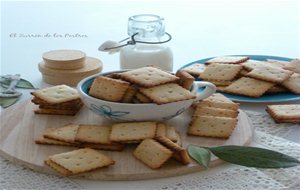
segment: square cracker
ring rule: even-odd
[[[156,103],[158,104],[162,104],[179,101],[183,100],[192,99],[196,97],[194,94],[177,84],[175,83],[169,83],[167,84],[166,84],[149,88],[141,88],[140,91],[142,93],[152,100]]]
[[[110,136],[110,140],[115,142],[130,143],[137,143],[147,138],[152,138],[155,136],[156,132],[157,123],[155,122],[129,122],[127,123],[117,123],[112,125],[112,130]]]
[[[279,85],[276,85],[272,87],[266,91],[266,94],[272,94],[284,92],[288,92],[287,88],[284,87]]]
[[[104,144],[112,144],[112,143],[109,138],[110,136],[111,131],[111,127],[109,126],[88,125],[79,125],[75,139],[75,141],[83,143],[87,143]]]
[[[129,87],[129,83],[127,82],[102,76],[97,76],[99,77],[96,77],[91,86],[89,91],[89,95],[90,95],[97,98],[109,101],[117,102],[121,101],[124,95]]]
[[[137,94],[136,92],[135,98],[142,103],[149,103],[154,102],[146,96],[139,92]]]
[[[156,140],[163,145],[172,151],[173,151],[173,157],[180,162],[185,165],[189,164],[191,161],[189,156],[186,150],[182,147],[176,143],[175,143],[166,137],[160,136],[159,136],[154,139]]]
[[[178,82],[179,84],[179,85],[188,90],[190,90],[195,80],[195,78],[186,71],[182,70],[178,70],[176,73],[176,77],[177,76],[180,78]]]
[[[222,94],[218,93],[214,93],[214,94],[205,99],[204,99],[200,102],[196,104],[196,108],[199,107],[203,107],[201,106],[208,107],[213,107],[217,108],[228,109],[236,111],[239,109],[239,104],[232,101],[228,98]]]
[[[225,81],[229,81],[233,80],[242,69],[243,67],[240,65],[215,63],[211,63],[213,64],[208,65],[204,71],[199,75],[200,78],[206,80]]]
[[[63,168],[70,172],[71,175],[73,175],[89,171],[107,166],[114,164],[114,161],[106,155],[102,154],[95,150],[88,148],[82,148],[84,149],[79,149],[72,151],[51,156],[48,158],[49,160],[62,168]]]
[[[65,142],[52,139],[46,138],[43,136],[45,133],[49,133],[49,132],[54,130],[57,128],[46,128],[43,132],[43,134],[36,139],[35,142],[37,144],[53,145],[57,145],[70,146],[74,146],[72,145],[74,144],[70,143]]]
[[[203,72],[206,67],[206,65],[204,64],[195,63],[197,64],[193,64],[182,69],[183,70],[189,73],[194,76],[198,76],[197,77]]]
[[[121,78],[132,83],[136,84],[140,86],[147,87],[152,87],[158,85],[167,83],[177,81],[179,78],[169,73],[154,67],[144,67],[142,68],[141,68],[125,72],[124,72],[120,74]]]
[[[225,88],[224,91],[227,93],[229,93],[241,95],[253,97],[259,97],[262,95],[269,89],[276,84],[272,83],[255,79],[244,77],[242,77]]]
[[[254,78],[256,79],[271,82],[275,83],[279,83],[279,84],[283,82],[290,77],[293,73],[293,72],[279,68],[266,66],[259,66],[261,67],[257,67],[250,72],[245,75],[248,77]]]
[[[216,57],[211,59],[205,62],[208,63],[223,63],[236,64],[244,62],[249,59],[249,57],[243,56],[225,56],[221,57]]]
[[[79,111],[81,107],[80,107],[76,109],[53,109],[39,108],[35,110],[34,111],[35,114],[39,114],[56,115],[65,115],[72,116],[77,115],[75,114]]]
[[[294,73],[292,76],[282,83],[282,85],[292,92],[296,94],[300,94],[300,74]]]
[[[225,138],[229,138],[235,127],[237,123],[237,119],[233,118],[218,117],[212,116],[199,116],[201,117],[197,117],[193,118],[188,129],[188,135],[192,135],[208,137]]]
[[[66,102],[78,99],[80,98],[78,93],[77,90],[66,85],[57,85],[59,86],[55,86],[42,89],[32,92],[31,94],[36,97],[48,103],[50,103],[54,104]]]
[[[237,111],[225,109],[220,108],[208,107],[203,106],[198,106],[193,114],[193,117],[202,116],[213,116],[222,117],[237,118],[239,112]]]
[[[146,139],[142,141],[134,151],[133,154],[137,159],[141,161],[148,166],[153,169],[156,169],[161,167],[168,159],[172,157],[173,153],[172,151],[167,148],[156,141],[152,139]]]
[[[249,59],[249,60],[246,61],[242,63],[241,64],[245,70],[250,71],[258,67],[265,66],[277,67],[277,66],[272,64],[265,61],[262,61]]]
[[[44,137],[60,141],[71,143],[75,143],[75,139],[79,125],[73,124],[69,124],[62,127],[57,128],[53,128],[53,130],[47,131],[44,133]]]
[[[266,110],[274,119],[279,120],[300,120],[300,105],[295,104],[295,105],[290,104],[288,105],[268,105],[266,109]]]

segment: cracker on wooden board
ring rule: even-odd
[[[215,63],[211,63],[213,64],[208,65],[204,71],[199,75],[199,78],[206,80],[219,81],[230,81],[234,79],[241,70],[243,68],[241,65],[229,64]]]
[[[224,56],[220,57],[216,57],[211,59],[205,62],[209,64],[212,63],[223,63],[236,64],[244,62],[248,60],[249,58],[250,57],[242,56]]]
[[[78,110],[84,105],[82,104],[84,103],[81,102],[71,105],[66,106],[62,105],[47,105],[41,104],[40,103],[39,108],[44,109],[48,109],[63,110]]]
[[[257,67],[245,75],[248,77],[254,78],[260,80],[276,83],[280,83],[279,84],[283,82],[290,77],[293,73],[293,72],[279,68],[266,66],[260,66],[262,67]]]
[[[55,86],[42,89],[32,92],[31,94],[36,97],[43,100],[44,101],[51,104],[51,103],[54,104],[75,100],[80,98],[78,93],[77,90],[66,85],[57,85],[59,86]]]
[[[196,108],[193,114],[193,117],[198,116],[211,116],[224,117],[235,118],[237,117],[239,112],[238,111],[226,109],[210,107],[200,106]]]
[[[72,145],[74,144],[70,143],[65,142],[52,139],[46,138],[42,135],[46,133],[50,133],[49,132],[54,130],[57,128],[47,128],[42,132],[44,133],[37,138],[35,139],[35,143],[38,144],[53,145],[57,145],[70,146],[74,146]]]
[[[146,96],[139,92],[137,93],[136,93],[135,97],[138,101],[139,99],[139,102],[144,103],[149,103],[154,102]]]
[[[81,147],[83,147],[95,149],[101,150],[118,151],[122,151],[124,149],[124,145],[119,143],[103,144],[86,143],[81,143],[76,146]]]
[[[259,97],[262,95],[269,89],[276,84],[272,83],[255,79],[244,77],[242,77],[234,82],[230,85],[225,88],[225,92],[235,94],[253,97]]]
[[[179,101],[183,100],[192,99],[196,97],[194,94],[175,83],[170,83],[162,85],[161,85],[149,88],[142,88],[141,87],[140,92],[145,95],[156,103],[158,104],[162,104]]]
[[[82,148],[84,149],[79,149],[72,151],[64,153],[54,155],[49,157],[48,160],[55,163],[58,166],[70,172],[71,173],[68,174],[73,175],[90,171],[97,169],[114,164],[115,163],[112,159],[105,155],[98,152],[98,151],[88,148]],[[61,173],[64,174],[66,173]]]
[[[72,175],[72,172],[62,167],[49,159],[47,160],[45,160],[45,164],[52,168],[53,169],[64,176],[68,176]]]
[[[127,123],[117,123],[112,125],[112,130],[110,136],[110,140],[115,142],[130,143],[137,143],[147,138],[152,138],[155,136],[156,132],[157,123],[155,122],[129,122]]]
[[[138,90],[134,85],[130,85],[124,95],[121,101],[121,102],[125,103],[129,103],[132,102],[132,101]]]
[[[200,116],[198,117],[194,117],[191,122],[187,132],[189,136],[190,135],[201,136],[206,137],[227,138],[229,138],[235,127],[237,123],[237,119],[235,118],[216,117],[210,116]]]
[[[179,85],[188,90],[190,90],[195,80],[195,78],[186,71],[184,70],[179,70],[176,72],[176,76],[178,76],[180,78],[178,82],[179,84]]]
[[[192,75],[197,77],[203,72],[206,67],[206,65],[204,64],[194,63],[196,64],[193,64],[182,69],[182,70],[186,71]]]
[[[134,157],[135,157],[151,168],[154,169],[160,168],[164,163],[172,157],[173,153],[172,151],[167,148],[156,141],[152,139],[146,139],[142,141],[134,151],[133,153]]]
[[[189,156],[187,152],[184,148],[180,146],[176,143],[175,143],[166,137],[160,136],[159,136],[154,139],[156,140],[163,145],[172,151],[173,151],[173,157],[177,160],[186,165],[190,163],[191,161]]]
[[[65,142],[71,143],[75,143],[75,139],[79,125],[73,124],[69,124],[62,127],[56,128],[50,131],[46,131],[44,134],[44,137]]]
[[[55,115],[65,115],[72,116],[76,115],[76,113],[80,110],[78,109],[73,110],[69,109],[64,110],[62,109],[49,109],[39,108],[36,110],[34,110],[35,115],[36,114],[40,114]]]
[[[89,95],[90,95],[97,98],[109,101],[117,102],[122,100],[123,97],[129,87],[129,83],[124,81],[119,80],[110,78],[103,76],[99,76],[97,77],[96,77],[91,86],[89,91]]]
[[[280,120],[300,120],[300,105],[296,104],[292,105],[293,104],[290,104],[286,105],[268,105],[266,109],[266,110],[272,117],[277,119]]]
[[[35,97],[30,101],[34,103],[34,104],[46,106],[61,107],[70,107],[74,106],[78,104],[82,104],[82,102],[80,98],[79,98],[72,100],[60,103],[51,103],[44,101],[44,100],[37,97]]]
[[[177,81],[179,78],[169,73],[162,70],[158,69],[154,67],[143,67],[138,69],[137,69],[121,73],[120,74],[121,78],[134,84],[144,87],[151,87],[167,83]]]
[[[76,134],[75,140],[76,142],[85,143],[105,144],[112,144],[112,143],[109,138],[110,136],[111,131],[111,127],[109,126],[90,125],[86,125],[80,124]]]
[[[282,83],[282,85],[292,92],[296,94],[300,94],[300,74],[296,73],[295,72],[292,76]]]

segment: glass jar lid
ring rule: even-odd
[[[165,25],[164,18],[157,15],[149,14],[139,14],[141,15],[136,15],[129,17],[128,22],[128,35],[131,36],[137,33],[138,33],[136,37],[139,38],[159,38],[164,36],[165,34]]]

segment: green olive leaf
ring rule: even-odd
[[[209,163],[211,158],[211,154],[210,151],[204,148],[202,148],[198,146],[193,145],[189,145],[188,148],[188,152],[191,157],[201,165],[205,167],[206,168],[208,168]]]
[[[12,105],[17,102],[18,98],[19,97],[10,97],[12,98],[5,97],[1,97],[0,100],[0,104],[2,108],[6,108]]]
[[[206,148],[208,149],[216,156],[221,159],[230,163],[249,167],[264,168],[286,168],[300,165],[300,161],[295,158],[289,156],[278,152],[266,149],[255,147],[237,146],[232,145],[228,146],[223,146]]]
[[[24,79],[20,79],[20,80],[16,86],[16,88],[32,89],[35,89],[35,87],[28,81]],[[3,87],[7,88],[9,85],[11,81],[12,80],[2,77],[0,81],[2,87]]]

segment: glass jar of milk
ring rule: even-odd
[[[120,49],[120,65],[121,69],[133,69],[142,67],[147,66],[155,66],[167,71],[173,71],[173,55],[171,49],[164,43],[171,39],[171,36],[165,32],[165,27],[164,18],[156,15],[148,14],[142,14],[140,15],[131,16],[128,21],[128,34],[134,43],[130,45],[125,46]],[[166,36],[168,39],[166,40]]]

